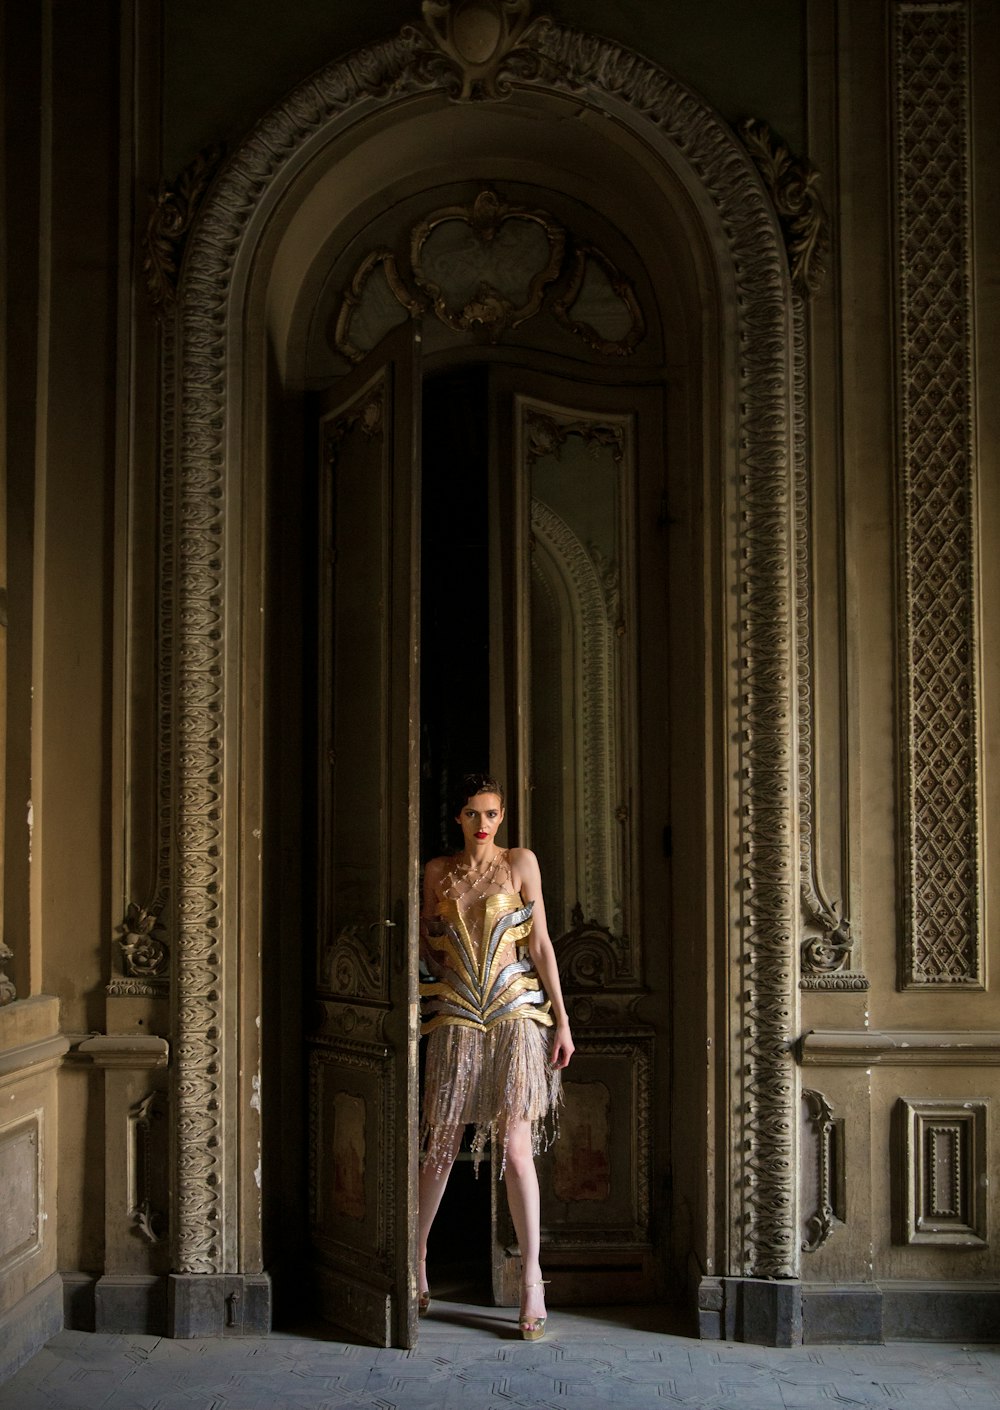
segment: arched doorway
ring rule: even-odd
[[[306,395],[306,318],[349,239],[378,212],[461,171],[472,181],[522,181],[581,200],[601,188],[615,193],[619,222],[649,271],[669,269],[663,324],[676,314],[692,379],[679,414],[685,451],[669,590],[671,611],[687,624],[673,659],[671,739],[649,781],[669,797],[674,856],[669,957],[664,946],[664,988],[685,1011],[684,1050],[700,1060],[674,1064],[667,1121],[684,1119],[684,1142],[671,1141],[672,1270],[681,1256],[702,1273],[793,1275],[797,1267],[794,1177],[795,1081],[786,1045],[793,1017],[796,850],[788,288],[773,218],[749,160],[714,116],[685,90],[632,55],[551,25],[506,37],[497,11],[497,70],[510,69],[503,97],[480,104],[461,101],[462,55],[418,29],[314,78],[265,122],[227,168],[208,200],[189,245],[178,332],[177,492],[174,800],[178,1114],[175,1301],[197,1276],[254,1276],[264,1267],[253,1080],[259,1041],[252,1020],[282,944],[266,889],[281,843],[261,832],[275,775],[259,691],[273,645],[260,626],[267,596],[259,566],[273,564],[275,486],[306,451],[288,435],[289,407]],[[404,1342],[409,1334],[405,1256],[389,1253],[386,1337]],[[397,902],[411,916],[415,895]],[[662,830],[654,845],[663,866]]]

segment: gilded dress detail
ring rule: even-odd
[[[472,1149],[477,1164],[491,1135],[503,1143],[500,1174],[506,1161],[506,1121],[519,1117],[531,1121],[536,1149],[542,1145],[545,1119],[559,1100],[560,1073],[550,1065],[547,1029],[553,1025],[550,1007],[526,950],[534,906],[514,891],[508,852],[502,850],[486,873],[473,874],[456,857],[436,890],[436,915],[424,919],[423,957],[430,978],[420,985],[423,1004],[422,1034],[428,1035],[422,1140],[427,1161],[444,1162],[455,1126],[475,1126]]]

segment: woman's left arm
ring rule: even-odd
[[[512,870],[523,900],[533,902],[532,925],[528,938],[528,950],[545,992],[551,1003],[551,1011],[555,1024],[551,1060],[555,1068],[566,1068],[575,1050],[567,1013],[562,993],[554,947],[548,932],[538,861],[533,852],[525,848],[513,850],[511,854]]]

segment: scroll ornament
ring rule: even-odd
[[[163,316],[173,308],[176,300],[178,277],[186,239],[201,201],[222,163],[224,152],[223,145],[215,144],[204,148],[183,171],[173,187],[162,180],[155,194],[151,195],[149,215],[143,241],[143,269],[150,300],[157,313]]]
[[[792,284],[795,292],[804,297],[815,294],[823,282],[829,248],[829,223],[827,214],[818,190],[819,172],[808,161],[794,157],[788,147],[775,136],[766,121],[749,117],[740,124],[739,133],[766,186],[778,217],[787,250]]]

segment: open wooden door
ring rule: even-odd
[[[418,1021],[415,937],[418,908],[417,808],[418,670],[417,662],[419,422],[418,325],[408,322],[319,400],[319,595],[317,659],[317,918],[312,1012],[306,1029],[309,1076],[309,1170],[310,1242],[319,1308],[324,1318],[379,1345],[412,1346],[416,1338],[415,1269]]]

